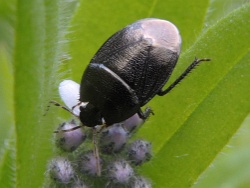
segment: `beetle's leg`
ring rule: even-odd
[[[72,107],[72,111],[78,106],[80,106],[82,102],[80,100],[77,104]]]
[[[70,132],[80,128],[84,126],[83,125],[79,125],[79,126],[74,127],[70,129],[58,130],[57,130],[52,133],[66,132]]]
[[[94,151],[94,155],[96,159],[96,160],[97,176],[101,176],[101,170],[100,159],[99,152],[97,144],[97,139],[96,141],[97,135],[97,131],[95,127],[93,127],[93,139]]]
[[[105,123],[103,123],[99,129],[97,131],[98,134],[102,132],[104,129],[108,127],[109,126]]]
[[[145,120],[151,115],[149,114],[153,114],[154,116],[154,114],[151,108],[150,107],[146,107],[145,111],[144,112],[140,109],[138,112],[139,117],[144,120]]]
[[[170,85],[166,90],[162,90],[157,93],[160,96],[162,96],[168,93],[179,83],[189,74],[191,70],[195,68],[198,64],[204,61],[209,61],[211,60],[207,58],[199,59],[195,58],[195,59],[192,64],[190,64],[186,70]]]

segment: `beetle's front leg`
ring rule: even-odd
[[[139,117],[144,120],[146,120],[150,115],[150,114],[154,115],[154,114],[151,108],[150,107],[146,107],[145,111],[144,112],[140,109],[138,112]]]

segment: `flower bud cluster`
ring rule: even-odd
[[[48,172],[50,179],[48,187],[72,187],[93,188],[97,187],[104,188],[121,188],[125,187],[136,188],[152,188],[151,183],[145,178],[139,175],[137,171],[137,167],[150,160],[152,154],[151,149],[151,145],[148,141],[142,140],[129,141],[134,132],[145,122],[136,114],[121,123],[118,123],[108,127],[99,127],[99,131],[97,134],[97,128],[90,129],[86,127],[79,128],[75,120],[61,124],[57,130],[55,136],[55,143],[60,152],[60,156],[56,157],[49,162],[48,168]]]

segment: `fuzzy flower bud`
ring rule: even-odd
[[[71,181],[74,177],[75,173],[73,169],[69,160],[65,158],[61,157],[56,157],[58,158],[53,159],[50,163],[48,168],[51,178],[57,182],[61,183],[66,184],[70,183]]]
[[[151,156],[152,156],[151,147],[151,143],[148,142],[143,140],[135,140],[128,148],[128,157],[131,162],[136,165],[139,165],[149,160],[150,160]]]
[[[128,184],[134,174],[134,170],[133,169],[129,164],[129,163],[122,159],[112,162],[107,168],[107,177],[112,181],[110,182],[121,184]]]
[[[73,120],[68,123],[69,122],[65,122],[60,125],[58,129],[58,131],[60,132],[56,133],[56,146],[64,151],[70,152],[74,151],[86,138],[86,135],[81,128],[76,129],[74,130],[70,130],[71,129],[77,126],[75,121]],[[71,131],[64,132],[66,131],[61,131],[63,130],[69,130]]]
[[[137,177],[135,177],[131,184],[130,188],[152,188],[152,186],[150,182],[148,180],[141,176]]]
[[[138,114],[137,113],[135,114],[129,118],[124,121],[123,123],[123,127],[130,133],[132,132],[138,127],[144,123],[144,120],[140,118]]]
[[[97,165],[101,164],[101,161],[96,161],[98,160],[102,160],[100,159],[99,159],[95,156],[93,151],[91,150],[92,151],[88,151],[80,155],[78,161],[79,159],[79,168],[82,173],[92,176],[96,176],[99,170],[97,169],[100,168],[102,167]]]
[[[123,128],[121,124],[115,124],[111,126],[102,131],[101,134],[99,142],[99,146],[101,150],[102,153],[109,154],[120,152],[124,147],[127,141],[129,136],[127,131]]]

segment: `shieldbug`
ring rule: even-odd
[[[122,29],[113,35],[105,42],[92,59],[83,74],[80,85],[79,101],[75,106],[69,105],[72,109],[71,113],[78,116],[82,124],[88,127],[93,127],[104,124],[107,126],[124,121],[135,114],[138,114],[140,118],[145,119],[150,115],[152,109],[148,108],[143,112],[140,108],[148,103],[155,95],[163,96],[173,89],[188,73],[202,61],[208,61],[211,59],[196,59],[167,89],[163,90],[164,85],[168,80],[177,62],[180,53],[181,43],[181,37],[176,26],[169,21],[153,18],[147,18],[135,22]],[[76,115],[75,111],[78,111]]]
[[[181,39],[178,29],[171,22],[159,19],[150,18],[148,19],[143,19],[129,25],[116,33],[107,40],[92,59],[90,63],[83,74],[80,86],[80,102],[87,104],[80,107],[80,120],[86,126],[91,127],[105,123],[108,126],[123,121],[137,113],[141,118],[146,119],[151,111],[148,107],[145,112],[142,112],[141,107],[148,103],[156,94],[162,96],[166,94],[188,74],[199,62],[210,60],[206,59],[195,60],[187,69],[170,87],[165,90],[161,90],[169,78],[177,62],[180,53]]]
[[[202,59],[195,59],[188,67],[167,89],[163,90],[163,88],[173,71],[179,57],[181,45],[181,37],[176,26],[169,21],[153,18],[148,18],[137,21],[129,25],[112,35],[101,47],[94,56],[84,72],[81,81],[80,86],[70,81],[65,81],[60,84],[59,91],[62,99],[69,108],[62,107],[67,110],[80,119],[82,125],[77,126],[72,129],[59,131],[70,131],[78,128],[82,126],[93,127],[94,154],[97,160],[97,175],[100,175],[100,163],[98,150],[95,136],[97,125],[102,125],[109,126],[113,124],[122,122],[136,114],[142,119],[146,119],[152,111],[148,107],[144,112],[140,109],[145,105],[156,95],[163,96],[169,92],[195,67],[201,62],[211,60],[206,58]],[[57,106],[62,106],[58,102],[52,101]]]

